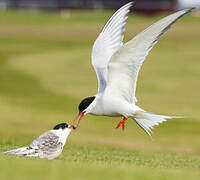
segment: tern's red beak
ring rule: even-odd
[[[84,111],[82,112],[77,114],[73,121],[73,125],[78,118],[80,119],[79,120],[77,124],[76,126],[77,128],[81,120],[86,112]],[[79,118],[79,117],[80,117],[81,118]]]
[[[81,114],[82,113],[78,113],[74,119],[72,124],[74,124],[77,119],[78,119]]]

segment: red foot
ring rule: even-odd
[[[125,128],[125,122],[128,118],[129,117],[124,117],[124,119],[120,121],[116,127],[117,128],[119,128],[122,124],[122,130],[126,129]]]

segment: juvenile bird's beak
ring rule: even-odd
[[[69,125],[69,129],[74,130],[76,129],[76,126],[72,125]]]

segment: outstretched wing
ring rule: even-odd
[[[122,46],[123,36],[123,35],[125,28],[126,21],[128,17],[127,15],[130,10],[131,5],[132,6],[133,2],[130,2],[122,7],[117,11],[113,14],[113,15],[108,21],[104,27],[101,33],[100,33],[93,46],[92,55],[92,64],[96,72],[98,80],[98,93],[99,93],[103,92],[106,86],[107,76],[107,66],[110,59],[113,54]]]
[[[132,39],[122,46],[112,57],[108,65],[108,79],[107,86],[105,92],[116,96],[122,98],[131,103],[135,103],[135,99],[136,84],[138,76],[139,71],[142,64],[149,52],[158,40],[159,37],[178,19],[187,13],[191,11],[191,9],[186,9],[177,12],[166,17],[160,20],[149,27]]]

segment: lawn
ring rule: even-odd
[[[172,119],[155,128],[153,137],[149,138],[132,120],[127,121],[125,132],[114,129],[120,119],[118,118],[98,117],[87,115],[82,121],[78,130],[71,134],[61,156],[52,161],[46,160],[21,158],[2,154],[0,156],[0,179],[31,179],[57,179],[63,178],[77,180],[103,179],[116,180],[120,179],[177,180],[195,180],[200,178],[200,87],[199,79],[200,75],[200,17],[195,17],[189,14],[181,19],[164,35],[153,49],[144,63],[140,72],[137,89],[138,105],[150,112],[171,115],[184,115],[186,119]],[[102,11],[80,12],[47,13],[16,11],[0,12],[0,123],[0,150],[3,151],[21,146],[27,145],[37,136],[61,122],[71,122],[78,111],[77,107],[80,101],[85,97],[93,95],[97,92],[97,82],[95,73],[91,65],[91,50],[93,43],[104,24],[113,12]],[[162,16],[151,17],[139,16],[131,14],[126,27],[125,42],[157,20]]]

